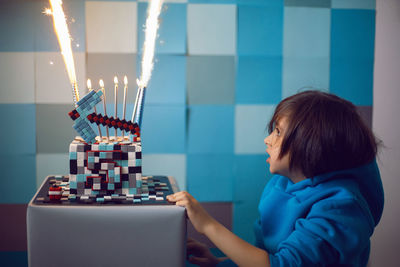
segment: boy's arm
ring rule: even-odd
[[[208,225],[205,229],[204,233],[221,251],[239,266],[249,266],[254,267],[258,266],[263,267],[270,266],[269,257],[267,252],[250,244],[237,236],[230,231],[220,223],[213,219],[213,222]]]
[[[169,201],[177,203],[175,204],[186,208],[188,217],[197,231],[205,235],[227,256],[239,266],[252,266],[250,267],[259,266],[270,266],[268,253],[264,250],[258,248],[241,239],[218,222],[207,213],[197,200],[192,197],[188,192],[179,192],[167,197]]]

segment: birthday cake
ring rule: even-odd
[[[68,113],[74,123],[73,127],[80,135],[71,142],[69,148],[69,177],[56,177],[50,181],[51,185],[48,192],[49,199],[55,201],[65,201],[94,202],[131,203],[147,201],[151,198],[156,201],[164,199],[163,191],[169,191],[168,185],[152,177],[142,177],[142,150],[139,124],[114,117],[96,113],[95,106],[101,101],[103,94],[102,90],[96,91],[92,90],[78,102],[75,109]],[[123,136],[109,136],[109,129],[121,130]],[[101,136],[100,125],[107,129],[107,136]],[[96,135],[91,125],[98,125],[100,137]]]
[[[69,175],[65,176],[53,176],[49,177],[49,183],[48,194],[50,202],[61,202],[66,204],[77,203],[133,204],[137,203],[146,204],[166,202],[165,195],[172,192],[167,177],[149,176],[142,176],[142,150],[140,141],[130,141],[130,137],[120,138],[110,137],[110,139],[96,137],[97,141],[91,144],[88,143],[80,137],[76,137],[70,144],[69,151],[69,163],[70,167]],[[43,201],[46,199],[38,199]]]
[[[69,159],[70,171],[69,175],[70,193],[80,196],[85,195],[89,196],[94,195],[110,196],[114,194],[133,195],[138,193],[138,188],[141,188],[142,178],[142,151],[140,142],[123,141],[109,142],[97,142],[92,144],[88,144],[80,138],[77,138],[71,142],[69,149]]]

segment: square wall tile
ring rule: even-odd
[[[236,55],[236,5],[204,4],[189,4],[187,12],[188,49],[189,55]]]
[[[3,250],[5,251],[0,251],[0,258],[3,265],[8,266],[22,267],[27,266],[28,258],[28,254],[26,250],[24,251],[21,250],[17,251],[9,251]],[[26,234],[24,238],[26,241]],[[26,243],[25,246],[26,248]]]
[[[188,143],[188,154],[220,154],[233,153],[234,122],[234,109],[233,105],[195,105],[189,107],[188,124],[189,122]]]
[[[86,2],[86,28],[87,50],[88,53],[137,53],[137,2]]]
[[[355,58],[363,58],[374,59],[375,26],[375,17],[376,13],[375,10],[362,10],[340,9],[332,9],[331,14],[331,56],[332,60],[339,58],[347,58],[352,61]]]
[[[236,104],[275,104],[281,100],[282,76],[282,57],[245,56],[238,56],[238,69],[236,79]]]
[[[86,75],[87,79],[91,79],[93,89],[100,89],[99,84],[99,80],[102,79],[104,83],[107,103],[114,103],[114,76],[117,76],[119,84],[118,89],[118,103],[123,103],[124,85],[124,76],[126,75],[128,80],[127,95],[127,103],[134,103],[136,97],[137,87],[136,79],[138,78],[136,66],[137,62],[137,55],[132,53],[128,54],[97,53],[96,53],[88,53],[87,56]],[[85,87],[81,89],[82,95],[86,95],[87,91],[86,84],[85,80]]]
[[[146,100],[145,98],[146,104],[167,104],[169,105],[174,104],[182,105],[186,104],[186,57],[178,55],[156,55],[153,69],[149,83],[147,87]],[[137,76],[140,77],[141,71],[140,61],[138,61],[137,72]]]
[[[331,42],[330,83],[330,91],[352,102],[357,105],[362,105],[367,106],[372,105],[373,75],[374,53],[375,23],[375,10],[369,10],[333,9],[331,15],[332,19]]]
[[[235,110],[235,154],[265,154],[266,147],[264,143],[264,139],[268,134],[267,130],[267,126],[273,114],[275,109],[275,105],[236,105]]]
[[[142,143],[143,151],[154,154],[163,153],[175,153],[180,154],[185,152],[186,134],[186,110],[185,106],[151,105],[144,105],[142,129]]]
[[[171,54],[186,54],[186,33],[187,17],[186,4],[164,3],[159,19],[160,22],[157,34],[158,34],[156,41],[155,53],[160,54],[160,53]],[[138,51],[143,52],[143,46],[145,38],[145,28],[147,13],[148,3],[138,3],[138,25],[139,29],[138,34]]]
[[[238,5],[238,47],[237,52],[239,56],[244,55],[258,55],[281,56],[282,54],[283,11],[283,2],[281,5],[273,6],[264,6]]]
[[[252,5],[261,6],[278,7],[282,7],[284,3],[284,0],[275,0],[271,1],[259,0],[235,0],[237,4],[244,5]],[[211,1],[213,0],[209,0]]]
[[[307,87],[327,90],[329,88],[330,48],[330,27],[331,20],[330,9],[322,8],[285,7],[284,38],[284,51],[282,83],[282,99],[296,93],[301,89]]]
[[[32,154],[27,154],[19,155],[13,154],[3,155],[0,155],[0,167],[2,171],[0,178],[0,203],[9,203],[7,204],[16,203],[28,203],[32,198],[36,191],[36,181],[35,177],[36,171],[36,155]]]
[[[34,52],[0,52],[0,79],[1,83],[0,88],[0,103],[34,103],[34,87],[35,83],[34,70]]]
[[[189,105],[198,104],[234,104],[235,96],[235,57],[231,56],[189,56],[188,59],[187,75],[188,97]]]
[[[162,2],[167,3],[186,3],[189,1],[187,0],[165,0]],[[149,0],[137,0],[137,2],[149,2]]]
[[[68,153],[70,142],[79,134],[72,128],[73,122],[67,114],[74,108],[73,105],[51,104],[38,104],[36,106],[37,136],[36,140],[37,144],[37,153],[49,154],[50,153]]]
[[[53,17],[43,14],[43,10],[46,8],[50,8],[50,3],[46,0],[35,0],[36,5],[34,14],[35,18],[35,51],[50,52],[60,52],[60,48],[54,28]],[[71,37],[71,47],[74,52],[85,52],[86,47],[85,24],[85,1],[62,1],[62,7],[65,14],[69,32]]]
[[[289,96],[297,93],[306,88],[313,89],[317,89],[325,91],[329,91],[330,81],[330,57],[320,58],[311,58],[303,57],[299,58],[289,57],[283,59],[282,89],[282,98],[285,98]]]
[[[195,155],[189,155],[187,157],[187,186],[188,192],[194,196],[199,201],[207,202],[214,201],[232,201],[233,178],[234,172],[234,156],[226,154],[220,155],[213,154]]]
[[[34,43],[35,41],[35,15],[37,10],[40,15],[42,13],[38,9],[38,5],[36,1],[14,0],[10,0],[6,1],[0,1],[0,34],[2,37],[0,40],[0,52],[31,52],[35,51]]]
[[[236,1],[238,0],[188,0],[188,3],[205,4],[236,4]]]
[[[331,6],[331,0],[284,0],[285,7],[286,6],[295,6],[312,7],[319,7],[330,8]]]
[[[0,139],[2,142],[0,152],[0,156],[15,155],[34,155],[36,152],[36,108],[34,104],[0,104],[0,114],[2,114],[2,127],[0,131]]]
[[[331,7],[337,9],[368,9],[372,10],[376,9],[376,0],[331,0],[332,2]]]
[[[373,100],[373,71],[374,59],[362,59],[358,58],[348,59],[332,58],[330,68],[330,92],[335,94],[352,102],[353,104],[361,106],[372,106]]]
[[[47,176],[52,175],[69,175],[69,147],[67,147],[64,153],[51,153],[47,154],[45,153],[41,153],[37,154],[36,161],[36,187],[39,188]]]
[[[319,58],[323,57],[324,58],[329,57],[330,51],[330,28],[331,18],[330,9],[324,8],[287,7],[285,7],[284,24],[284,37],[283,54],[285,58],[288,57]]]
[[[57,52],[37,52],[35,55],[35,102],[40,104],[43,103],[48,103],[73,104],[73,97],[71,84],[69,78],[61,53]],[[80,53],[74,53],[74,61],[76,77],[78,83],[78,87],[80,95],[84,96],[86,91],[85,66],[85,53],[78,52]]]
[[[258,206],[260,198],[265,186],[272,176],[269,172],[268,168],[270,168],[266,162],[267,156],[266,154],[264,155],[245,155],[235,156],[235,168],[233,188],[234,207],[233,218],[233,232],[248,242],[253,244],[255,240],[253,225],[256,219],[259,217]]]
[[[173,176],[178,184],[180,191],[187,190],[186,181],[186,154],[148,154],[144,151],[142,164],[143,174],[146,175],[152,175]]]

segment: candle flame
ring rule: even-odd
[[[127,85],[128,84],[128,80],[126,74],[124,77],[124,85]]]
[[[87,81],[87,87],[90,91],[92,88],[91,80],[89,78]]]
[[[104,83],[102,79],[100,79],[99,82],[99,86],[102,88],[104,88]]]
[[[117,76],[114,76],[114,83],[117,84],[118,84],[118,80]]]
[[[53,16],[54,28],[57,36],[61,51],[67,71],[69,78],[70,82],[73,86],[73,93],[75,105],[79,98],[79,91],[76,85],[77,82],[73,57],[71,45],[71,39],[66,21],[66,18],[62,8],[62,0],[49,0],[51,7],[51,13]],[[45,14],[49,14],[48,10]]]
[[[163,0],[153,0],[149,2],[148,12],[148,16],[146,20],[145,33],[145,38],[143,51],[142,66],[141,65],[142,71],[141,76],[137,86],[141,87],[146,87],[150,79],[153,67],[153,62],[155,46],[155,41],[157,37],[157,31],[159,26],[158,19],[159,15],[161,11]]]

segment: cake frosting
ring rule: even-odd
[[[127,196],[137,194],[142,185],[142,150],[140,142],[132,142],[127,140],[111,142],[98,142],[90,144],[86,143],[82,138],[76,137],[71,143],[69,147],[69,161],[70,165],[69,178],[69,182],[70,194],[74,194],[78,196],[102,196],[123,195]]]

